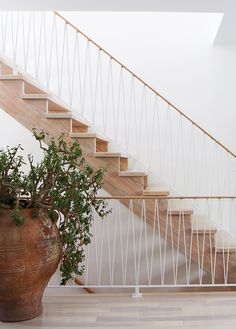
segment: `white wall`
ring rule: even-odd
[[[83,31],[93,38],[144,79],[198,123],[236,153],[236,135],[235,131],[236,109],[234,94],[236,82],[236,46],[212,46],[213,41],[222,17],[221,14],[172,13],[102,12],[64,12],[63,14]]]
[[[0,110],[0,149],[6,149],[7,146],[12,147],[16,146],[20,143],[25,151],[21,151],[21,153],[25,158],[29,154],[33,154],[35,161],[40,161],[42,156],[42,152],[37,141],[36,141],[32,135],[32,133],[25,128],[13,118],[1,109]]]

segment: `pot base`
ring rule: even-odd
[[[60,236],[57,228],[43,211],[37,220],[32,217],[32,209],[22,209],[20,214],[24,217],[24,222],[20,227],[16,226],[11,217],[12,210],[0,210],[0,321],[9,322],[14,322],[28,320],[38,316],[42,313],[42,295],[51,277],[56,270],[58,266],[61,256]]]
[[[42,314],[42,297],[38,297],[40,298],[34,298],[33,300],[29,298],[25,300],[18,300],[4,301],[0,302],[0,321],[5,322],[15,322],[29,320],[34,318]]]

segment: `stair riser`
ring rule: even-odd
[[[96,140],[96,152],[108,152],[108,142],[97,139]]]
[[[24,82],[23,84],[23,88],[22,93],[25,94],[44,94],[45,92],[41,89],[38,88],[27,82]]]
[[[124,171],[128,170],[128,158],[121,158],[123,157],[119,158],[120,162],[120,171]]]
[[[13,73],[13,69],[7,65],[3,63],[0,63],[0,75],[12,75]]]
[[[71,131],[73,133],[88,133],[88,126],[87,126],[80,124],[74,120],[73,119]]]

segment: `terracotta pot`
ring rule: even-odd
[[[32,218],[32,209],[23,209],[22,214],[25,218],[24,224],[18,227],[11,218],[11,214],[12,210],[0,210],[0,321],[13,322],[25,320],[33,318],[41,314],[42,310],[42,296],[45,288],[49,280],[56,270],[60,261],[61,251],[59,240],[59,233],[57,227],[52,223],[50,219],[42,215],[38,218]]]

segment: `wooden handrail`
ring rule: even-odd
[[[228,153],[235,158],[236,158],[236,154],[234,153],[230,150],[218,140],[215,138],[209,133],[195,122],[188,116],[183,112],[155,90],[155,89],[148,84],[141,78],[135,74],[135,73],[122,63],[114,57],[111,54],[89,37],[83,32],[74,25],[71,23],[64,17],[56,11],[54,11],[55,15],[56,15],[62,19],[65,23],[69,25],[79,33],[84,36],[87,40],[97,47],[97,48],[108,56],[115,62],[118,64],[144,85],[153,92],[175,110],[182,116],[189,121],[189,122],[200,130]]]
[[[236,199],[236,196],[157,196],[153,195],[147,196],[137,195],[135,196],[99,196],[95,197],[95,199],[102,200],[143,200],[153,199],[156,200],[156,199],[163,200],[188,200],[198,200],[205,199],[209,200],[223,199],[232,200]]]

